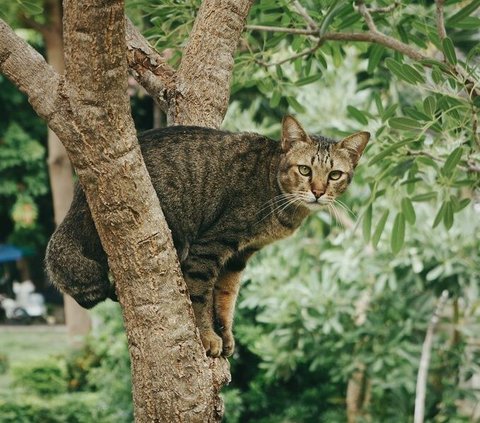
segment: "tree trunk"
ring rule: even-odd
[[[131,359],[135,418],[137,422],[219,422],[224,411],[218,390],[229,380],[228,360],[207,358],[200,339],[172,240],[157,198],[144,164],[136,138],[127,95],[127,70],[123,1],[99,3],[94,0],[65,0],[64,5],[64,31],[66,75],[62,76],[53,71],[34,50],[16,36],[7,25],[0,20],[0,71],[29,96],[30,103],[61,139],[75,168],[85,193],[114,277],[123,312]],[[128,59],[138,78],[164,108],[170,106],[169,117],[172,122],[219,126],[227,107],[232,59],[251,0],[223,2],[208,0],[203,4],[192,33],[193,47],[187,48],[182,61],[183,71],[176,75],[145,42],[128,22]],[[197,79],[190,79],[185,71],[196,61],[205,61]],[[202,102],[195,102],[190,108],[181,93],[191,97],[193,92],[201,93]],[[208,32],[205,22],[214,28],[225,28],[226,34],[221,31]],[[215,89],[207,90],[211,76],[217,81]],[[202,43],[197,42],[203,31],[207,31]],[[207,111],[202,119],[203,108]]]
[[[49,127],[48,132],[48,163],[50,183],[52,194],[55,224],[58,226],[63,220],[69,208],[73,198],[73,170],[64,146],[54,132]],[[46,25],[39,28],[45,43],[47,61],[58,73],[63,74],[64,70],[62,29],[62,19],[61,0],[45,0],[45,15],[47,19]],[[75,345],[81,343],[84,336],[90,331],[91,323],[88,311],[84,309],[69,296],[64,293],[64,311],[69,341]]]

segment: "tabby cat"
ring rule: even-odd
[[[173,127],[145,132],[139,138],[143,156],[171,232],[188,288],[203,345],[210,356],[230,356],[234,350],[232,326],[235,303],[239,288],[240,275],[251,255],[269,243],[292,234],[309,214],[332,204],[337,196],[343,193],[351,181],[353,172],[370,136],[367,132],[356,133],[338,142],[321,136],[308,135],[294,117],[286,116],[282,123],[282,133],[280,142],[252,133],[233,133],[198,127]],[[46,266],[49,278],[57,287],[74,298],[81,306],[89,308],[109,297],[116,300],[115,291],[109,281],[107,259],[94,226],[87,202],[81,187],[77,186],[71,207],[65,219],[53,235],[47,247]]]

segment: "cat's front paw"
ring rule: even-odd
[[[223,332],[222,333],[223,346],[222,355],[225,357],[229,357],[233,354],[235,347],[235,342],[233,334],[231,330]]]
[[[208,356],[215,357],[219,357],[221,354],[223,349],[222,340],[215,332],[211,331],[207,331],[200,334],[202,342]]]

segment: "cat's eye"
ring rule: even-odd
[[[338,180],[342,176],[343,172],[338,170],[334,170],[329,173],[329,179],[334,180]]]
[[[298,168],[300,174],[304,176],[310,176],[312,172],[310,168],[310,167],[303,165],[299,165]]]

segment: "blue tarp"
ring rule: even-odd
[[[21,249],[12,245],[2,244],[0,244],[0,263],[2,263],[11,261],[15,261],[23,257],[25,255],[24,254]]]

